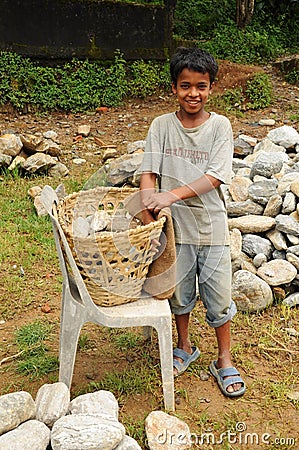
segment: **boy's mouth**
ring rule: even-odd
[[[187,103],[191,106],[196,106],[201,103],[201,100],[187,100]]]

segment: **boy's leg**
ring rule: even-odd
[[[199,355],[199,351],[196,347],[192,347],[189,336],[189,323],[190,313],[194,308],[196,301],[196,247],[189,245],[184,245],[176,244],[177,260],[177,281],[175,293],[170,302],[171,309],[175,317],[178,338],[177,347],[174,351],[174,360],[176,360],[180,363],[185,363],[184,371],[190,362],[194,361]],[[174,366],[174,376],[178,376],[178,369]],[[193,353],[195,353],[189,362],[188,360]],[[180,357],[183,356],[184,360]]]
[[[215,329],[216,336],[218,345],[218,350],[217,369],[225,368],[229,368],[233,366],[231,359],[230,348],[230,320],[224,324],[216,328]],[[242,385],[243,384],[237,383],[234,384],[227,387],[227,392],[236,392],[241,389]],[[223,378],[229,378],[228,376]]]
[[[231,264],[229,247],[225,246],[203,246],[198,256],[199,276],[199,284],[200,296],[207,310],[206,319],[209,325],[215,329],[218,346],[218,360],[211,363],[210,369],[220,384],[223,391],[229,394],[236,392],[242,389],[243,393],[245,384],[240,378],[237,371],[232,365],[230,351],[230,326],[231,320],[236,312],[236,307],[234,303],[231,299]],[[225,386],[230,383],[223,381],[231,378],[231,382],[235,376],[238,382]],[[223,372],[219,369],[228,369]]]
[[[178,340],[177,347],[191,354],[192,353],[191,346],[191,342],[189,338],[189,323],[190,313],[186,313],[186,314],[179,315],[175,315],[176,328],[177,330],[178,336]]]

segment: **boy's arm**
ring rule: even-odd
[[[156,192],[155,188],[156,182],[156,174],[151,172],[145,172],[141,174],[140,182],[141,196],[141,198],[142,204],[145,205],[150,197]],[[143,209],[142,212],[142,221],[145,225],[156,220],[155,219],[151,212],[147,209]]]
[[[184,185],[169,191],[158,193],[154,191],[149,191],[149,195],[145,196],[142,200],[145,207],[154,213],[158,212],[163,208],[169,206],[177,201],[186,199],[204,194],[220,186],[222,182],[216,178],[208,174],[204,175],[190,184]]]

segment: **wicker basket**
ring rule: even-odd
[[[124,231],[105,231],[95,232],[83,238],[73,235],[73,222],[78,217],[86,218],[97,211],[102,210],[108,211],[112,219],[121,211],[127,211],[128,205],[133,205],[134,214],[140,210],[140,193],[139,189],[108,187],[98,187],[69,195],[60,202],[57,209],[58,219],[63,229],[77,265],[93,300],[99,306],[112,306],[131,302],[137,300],[140,296],[145,279],[154,254],[151,250],[151,240],[159,239],[165,221],[165,217],[146,225],[135,225],[135,229],[131,227],[136,220],[132,220],[128,228]]]

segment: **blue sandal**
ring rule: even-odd
[[[189,365],[196,360],[200,356],[200,352],[198,348],[196,346],[192,346],[192,354],[190,354],[181,349],[177,348],[176,347],[173,351],[173,355],[174,357],[182,359],[182,362],[174,358],[173,361],[173,366],[177,371],[178,372],[174,375],[175,377],[185,372]]]
[[[246,389],[245,383],[241,377],[239,372],[234,367],[224,368],[217,369],[217,361],[214,361],[210,364],[209,369],[210,371],[215,378],[218,384],[221,391],[225,396],[230,397],[236,397],[241,396],[245,393]],[[243,385],[238,391],[230,392],[227,391],[227,387],[232,385],[236,383]]]

